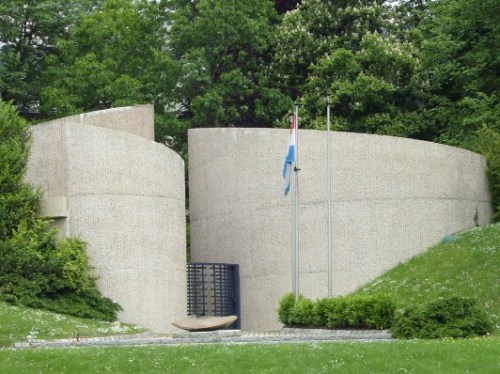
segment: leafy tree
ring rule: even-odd
[[[498,73],[500,69],[500,60],[498,52],[500,45],[500,15],[492,10],[498,8],[498,0],[443,0],[430,3],[430,11],[421,26],[423,37],[421,45],[423,67],[432,97],[426,115],[427,120],[433,125],[435,138],[440,141],[455,144],[466,144],[475,131],[486,125],[500,130],[500,112],[499,99],[500,79]]]
[[[428,11],[428,0],[389,0],[388,2],[393,9],[393,22],[394,30],[397,34],[399,38],[406,40],[420,41],[421,35],[419,28],[422,21],[425,17]]]
[[[310,73],[310,67],[327,54],[331,54],[337,49],[341,48],[352,51],[359,51],[363,36],[367,33],[381,33],[390,28],[390,20],[388,8],[383,5],[385,0],[366,1],[352,0],[337,1],[309,0],[299,5],[296,11],[285,14],[284,18],[277,31],[277,46],[273,61],[274,78],[289,95],[295,99],[303,93],[305,84]]]
[[[0,280],[0,299],[16,304],[42,308],[75,315],[110,320],[116,319],[116,314],[120,306],[105,298],[97,290],[96,279],[91,270],[85,243],[76,237],[57,241],[54,230],[49,227],[50,221],[38,217],[40,193],[31,186],[23,182],[30,146],[30,133],[28,124],[18,116],[13,106],[0,101]]]
[[[402,32],[398,31],[400,26],[394,17],[396,13],[382,1],[359,1],[349,0],[341,2],[310,0],[301,4],[295,12],[286,14],[278,33],[278,46],[273,65],[276,79],[290,96],[301,100],[304,104],[302,117],[307,126],[314,128],[324,127],[325,96],[331,96],[334,129],[341,130],[419,137],[423,131],[418,111],[422,105],[425,97],[422,84],[417,80],[419,68],[418,51],[410,42],[398,37]]]
[[[41,110],[46,117],[58,117],[80,112],[105,109],[112,107],[141,103],[154,103],[156,114],[156,135],[158,140],[164,142],[179,134],[179,121],[171,112],[171,108],[176,108],[175,87],[180,71],[180,64],[171,57],[168,46],[170,22],[170,1],[152,2],[145,0],[109,0],[102,7],[83,17],[72,29],[68,38],[59,40],[60,55],[49,60],[49,67],[43,75],[44,87],[41,97]],[[182,140],[176,148],[179,152],[184,144]]]
[[[153,102],[158,92],[158,87],[162,87],[167,91],[172,88],[172,63],[167,53],[161,53],[165,43],[166,26],[157,14],[150,14],[156,5],[145,1],[121,0],[109,0],[102,7],[83,17],[72,29],[67,39],[60,39],[58,45],[61,50],[61,56],[55,57],[49,61],[50,65],[44,75],[46,86],[42,93],[42,111],[50,116],[60,116],[82,111],[96,110],[135,103]]]
[[[386,37],[377,33],[367,33],[362,37],[359,50],[355,51],[339,48],[321,58],[310,67],[310,76],[305,88],[303,98],[305,109],[303,114],[304,122],[308,122],[311,127],[324,127],[325,96],[330,95],[333,126],[338,130],[342,130],[403,136],[417,136],[422,130],[418,112],[423,94],[420,84],[415,78],[418,67],[417,52],[411,44],[399,42],[394,38]]]
[[[0,99],[13,101],[25,117],[31,117],[36,115],[39,102],[40,86],[39,79],[46,66],[45,59],[50,56],[58,53],[56,42],[59,38],[64,36],[81,14],[90,10],[99,4],[102,0],[81,0],[69,2],[54,0],[30,0],[26,1],[14,0],[3,0],[0,5]]]
[[[292,102],[275,88],[270,80],[266,70],[272,56],[273,28],[278,19],[276,11],[268,0],[259,0],[245,3],[245,7],[235,0],[201,0],[196,2],[186,1],[179,1],[173,16],[171,47],[175,57],[182,63],[182,71],[177,87],[179,101],[176,109],[177,115],[188,127],[215,126],[267,126],[284,113]]]
[[[442,0],[438,2],[431,2],[420,27],[420,31],[422,35],[421,48],[423,79],[428,86],[430,96],[422,117],[427,123],[426,127],[432,140],[464,147],[483,154],[488,160],[488,170],[497,220],[499,216],[500,187],[499,183],[500,169],[500,145],[499,141],[500,127],[500,78],[498,74],[500,67],[500,58],[498,52],[500,45],[500,14],[494,11],[499,5],[498,0]]]

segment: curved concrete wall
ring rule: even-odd
[[[489,222],[492,213],[485,170],[485,160],[479,155],[457,148],[403,138],[349,133],[331,133],[333,197],[333,291],[335,295],[346,294],[355,290],[397,264],[412,257],[438,242],[446,234],[474,226],[476,219],[480,225]],[[288,143],[289,130],[267,129],[198,129],[189,131],[189,158],[191,245],[193,261],[236,263],[240,265],[242,329],[265,330],[280,328],[276,311],[282,294],[292,291],[291,262],[291,197],[283,197],[281,170]],[[300,292],[310,298],[327,297],[327,226],[326,132],[300,130]]]
[[[42,186],[45,192],[47,206],[58,213],[59,226],[66,235],[78,235],[88,242],[88,251],[99,278],[98,284],[104,294],[120,304],[124,310],[119,316],[121,321],[136,323],[157,332],[175,331],[170,322],[186,316],[185,197],[183,161],[177,154],[164,146],[154,142],[149,134],[153,128],[153,110],[151,106],[120,108],[53,121],[33,127],[34,141],[27,180]],[[117,131],[121,122],[125,131]]]

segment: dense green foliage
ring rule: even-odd
[[[409,308],[397,313],[391,330],[394,336],[398,338],[412,338],[431,339],[448,337],[457,338],[461,338],[485,335],[493,331],[493,325],[484,311],[477,306],[476,300],[457,296],[452,296]]]
[[[55,231],[50,229],[48,220],[38,218],[40,194],[23,181],[30,149],[30,134],[28,124],[16,114],[14,107],[0,100],[0,271],[0,299],[16,304],[38,307],[79,316],[114,320],[120,307],[100,294],[97,289],[96,280],[91,271],[85,243],[76,237],[57,240]]]
[[[314,302],[300,295],[296,301],[294,294],[288,293],[281,299],[278,310],[278,315],[279,319],[285,326],[318,327],[337,329],[357,329],[361,328],[368,329],[386,329],[391,327],[395,311],[395,304],[393,300],[384,294],[350,296],[320,299]]]
[[[498,333],[500,326],[500,300],[497,287],[500,283],[500,274],[498,270],[500,266],[500,224],[496,224],[481,228],[476,228],[459,234],[455,234],[456,240],[445,242],[430,249],[426,252],[394,268],[379,278],[358,290],[356,294],[367,295],[381,293],[388,293],[397,303],[398,308],[406,309],[425,304],[430,300],[447,300],[456,296],[476,299],[478,308],[485,311]]]
[[[420,120],[418,110],[421,105],[423,88],[417,77],[419,65],[417,49],[409,42],[399,38],[392,21],[393,13],[383,0],[375,1],[358,1],[328,2],[317,0],[308,0],[296,12],[287,14],[278,31],[278,45],[274,60],[276,78],[284,91],[303,102],[302,121],[307,127],[320,128],[325,126],[325,99],[328,95],[331,101],[333,127],[338,130],[387,134],[402,136],[418,136],[423,130],[424,123]]]
[[[183,63],[182,74],[178,83],[178,92],[182,100],[177,114],[187,121],[189,127],[220,126],[262,126],[272,124],[274,120],[290,107],[291,101],[270,85],[265,66],[269,64],[272,55],[273,25],[277,20],[277,14],[271,2],[267,0],[258,0],[246,3],[244,7],[238,1],[218,0],[201,0],[194,3],[190,1],[181,1],[173,16],[172,37],[171,44],[174,56]]]
[[[301,102],[302,127],[325,128],[325,99],[331,97],[333,127],[338,130],[396,135],[457,145],[488,156],[495,206],[499,206],[498,165],[499,150],[483,141],[485,130],[495,139],[500,132],[499,30],[498,0],[356,0],[252,1],[244,5],[234,0],[80,0],[69,3],[53,0],[23,2],[4,0],[0,6],[0,99],[12,100],[23,116],[39,120],[134,103],[155,103],[157,140],[168,144],[185,156],[188,128],[209,126],[281,126],[293,101]]]
[[[15,0],[2,0],[0,7],[0,98],[6,101],[13,100],[22,114],[29,118],[38,115],[38,110],[41,88],[40,78],[48,65],[46,59],[59,53],[56,45],[59,40],[68,38],[68,32],[81,16],[90,11],[103,0],[80,0],[69,2],[54,0],[23,1]]]
[[[38,210],[38,197],[31,187],[27,185],[23,182],[23,177],[26,171],[26,167],[30,146],[30,141],[29,125],[22,119],[18,116],[14,107],[5,103],[0,100],[0,243],[11,236],[13,231],[20,225],[24,217],[31,216]]]

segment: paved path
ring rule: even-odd
[[[73,339],[45,340],[34,339],[26,342],[14,343],[14,348],[71,347],[102,346],[131,346],[154,345],[175,345],[198,344],[229,343],[233,344],[256,343],[266,344],[288,342],[310,342],[333,341],[360,341],[389,340],[393,338],[388,330],[334,330],[300,329],[284,329],[279,331],[267,332],[251,332],[236,330],[225,330],[202,332],[184,332],[171,335],[155,335],[148,333],[133,335],[123,335],[103,337]]]

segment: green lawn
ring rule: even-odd
[[[133,333],[144,331],[130,325],[122,324],[117,322],[113,323],[88,319],[73,317],[40,310],[36,310],[18,306],[13,306],[0,301],[0,347],[10,345],[15,342],[19,342],[26,341],[28,337],[43,339],[70,338],[77,334],[83,337],[113,335]]]
[[[0,350],[0,372],[5,373],[145,373],[328,373],[472,373],[484,374],[500,372],[500,338],[495,337],[462,340],[404,341],[360,343],[283,344],[251,345],[225,345],[130,347],[14,350],[10,349]]]

